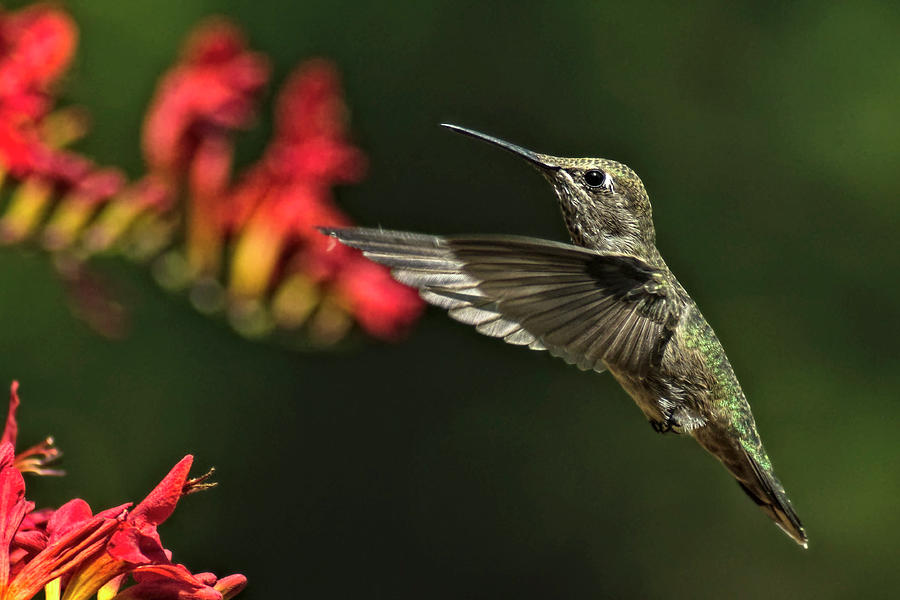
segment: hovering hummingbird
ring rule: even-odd
[[[596,158],[562,158],[537,153],[473,130],[445,123],[448,129],[497,145],[529,161],[553,186],[573,244],[504,235],[437,236],[364,228],[320,229],[345,244],[362,250],[368,258],[388,266],[398,281],[418,288],[425,301],[448,310],[453,319],[475,326],[480,333],[558,356],[584,370],[609,371],[638,405],[655,431],[689,434],[728,469],[740,486],[781,529],[806,549],[808,539],[763,447],[750,407],[719,341],[693,301],[657,251],[649,197],[642,182],[628,166],[611,160]]]

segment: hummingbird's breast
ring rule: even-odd
[[[740,422],[742,430],[748,426],[755,431],[747,402],[721,345],[710,327],[692,301],[688,297],[683,313],[672,336],[667,344],[658,368],[641,377],[610,366],[609,370],[635,402],[657,431],[681,433],[689,433],[713,422],[729,429]]]

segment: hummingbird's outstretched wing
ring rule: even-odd
[[[347,245],[361,249],[367,257],[391,268],[395,279],[418,288],[424,300],[449,310],[451,317],[475,326],[479,332],[534,349],[546,349],[581,368],[602,371],[608,363],[637,376],[645,375],[651,366],[658,363],[678,319],[678,304],[664,272],[633,256],[592,251],[572,245],[530,238],[507,236],[436,236],[364,228],[320,229]]]

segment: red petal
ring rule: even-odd
[[[25,485],[21,474],[13,464],[14,452],[12,444],[5,442],[0,445],[0,590],[6,590],[9,579],[10,558],[9,554],[10,546],[16,531],[29,507],[24,497]]]
[[[241,30],[234,24],[226,19],[214,17],[209,19],[192,31],[184,44],[181,57],[184,62],[195,64],[205,63],[210,64],[227,62],[246,50],[246,40]]]
[[[47,525],[55,510],[50,508],[46,508],[29,512],[24,518],[19,530],[20,532],[24,530],[37,530],[46,531]]]
[[[390,277],[386,269],[359,256],[355,261],[347,265],[340,273],[336,286],[352,303],[353,311],[362,327],[375,336],[389,340],[396,339],[404,334],[424,309],[424,304],[415,290],[397,282]]]
[[[81,499],[74,499],[66,503],[56,510],[50,519],[47,526],[47,532],[50,537],[51,542],[58,540],[61,537],[91,518],[92,514],[90,507],[87,502]]]
[[[19,385],[18,381],[13,381],[10,390],[10,399],[8,415],[2,437],[0,443],[8,443],[14,446],[16,442],[18,429],[16,418],[16,412],[20,402],[18,395],[18,389]]]
[[[155,562],[168,562],[155,527],[166,520],[172,513],[183,493],[193,458],[190,454],[177,463],[148,496],[131,511],[110,539],[107,550],[113,558],[135,564],[145,564]]]
[[[200,142],[208,135],[227,135],[230,130],[246,126],[253,115],[257,98],[268,77],[268,63],[262,56],[247,50],[242,34],[234,25],[217,18],[198,27],[191,36],[183,52],[179,63],[161,78],[144,122],[142,142],[145,158],[153,169],[180,176],[190,164]]]
[[[125,523],[112,535],[106,549],[110,556],[117,560],[139,565],[150,563],[165,559],[158,537],[154,539],[144,534],[129,524]]]
[[[214,136],[210,135],[198,144],[190,169],[189,178],[189,189],[194,200],[206,200],[206,205],[212,201],[216,204],[212,206],[203,206],[200,217],[208,220],[212,223],[216,222],[218,215],[209,213],[223,199],[225,190],[228,184],[232,160],[232,145],[226,137],[220,135]]]
[[[314,59],[303,64],[291,74],[279,93],[276,106],[276,134],[297,141],[320,135],[338,139],[344,135],[346,127],[346,108],[344,104],[339,75],[333,64],[326,60]]]
[[[55,8],[47,6],[34,6],[13,14],[9,26],[14,32],[15,40],[12,55],[17,67],[36,83],[43,86],[51,82],[66,68],[72,57],[77,39],[77,28],[72,19],[65,13]]]
[[[238,574],[233,574],[219,579],[214,586],[222,595],[225,600],[232,598],[242,591],[247,586],[247,579],[244,575]]]
[[[131,507],[132,503],[130,502],[114,507],[113,507],[97,513],[96,517],[101,517],[109,519],[114,519],[118,518],[123,515],[123,512]]]
[[[129,587],[115,596],[115,600],[222,600],[223,595],[213,588],[209,587],[196,588],[182,583],[165,582],[142,583]]]
[[[19,571],[7,591],[6,598],[30,598],[50,581],[77,568],[84,562],[98,555],[102,550],[117,525],[117,521],[100,517],[95,517],[84,522],[78,527],[73,528],[67,533],[48,545]]]
[[[172,513],[182,495],[184,485],[193,461],[193,455],[187,455],[173,467],[170,471],[142,502],[138,504],[128,516],[128,522],[140,528],[146,524],[157,525],[165,521]]]
[[[138,567],[131,573],[137,584],[127,589],[118,596],[117,600],[129,599],[156,600],[176,599],[181,600],[222,600],[222,594],[217,590],[196,577],[186,568],[182,565],[170,565],[150,565]]]
[[[211,572],[203,572],[199,573],[194,573],[193,576],[196,580],[206,585],[212,586],[216,583],[217,579],[215,575]]]
[[[35,553],[39,552],[45,548],[48,542],[47,536],[44,532],[36,530],[24,531],[20,530],[15,534],[13,544],[15,547],[23,549],[30,553]]]
[[[149,582],[168,581],[176,580],[193,585],[199,584],[192,573],[184,566],[179,564],[166,564],[164,565],[149,565],[138,567],[133,571],[132,575],[135,581],[139,583]]]

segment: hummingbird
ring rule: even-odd
[[[449,129],[503,148],[530,163],[553,186],[572,244],[510,235],[475,235],[441,236],[367,228],[320,228],[321,232],[362,251],[366,257],[390,268],[394,279],[417,288],[425,301],[449,311],[451,318],[476,327],[477,332],[536,350],[544,350],[584,370],[609,371],[640,408],[656,433],[688,434],[726,467],[746,494],[789,536],[806,549],[809,540],[762,444],[751,409],[717,336],[657,250],[649,195],[637,174],[625,164],[603,158],[564,158],[537,153],[492,136],[456,125],[442,124]]]

